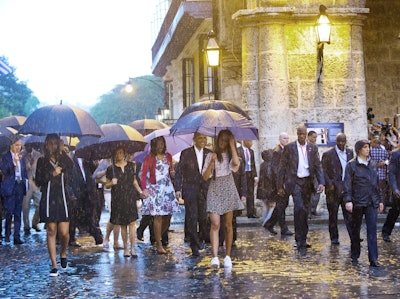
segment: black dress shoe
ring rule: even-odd
[[[192,247],[192,256],[199,257],[197,256],[201,256],[200,255],[198,248],[194,247],[193,249]]]
[[[31,234],[30,229],[31,228],[25,228],[24,231],[25,236],[26,235],[30,235]]]
[[[331,240],[331,245],[340,245],[340,243],[338,239],[335,239]]]
[[[141,241],[144,241],[143,232],[138,229],[136,231],[137,239]]]
[[[277,231],[273,228],[275,227],[268,226],[266,227],[265,227],[270,233],[276,235],[277,233]]]
[[[14,241],[14,245],[20,245],[25,243],[20,239],[18,238],[15,238]]]
[[[281,235],[292,236],[293,234],[293,232],[288,229],[287,229],[283,231],[281,231]]]
[[[378,261],[371,261],[370,264],[371,267],[380,267],[380,265]]]
[[[31,228],[35,229],[36,232],[41,232],[41,230],[38,225],[34,226]]]
[[[384,241],[389,243],[390,242],[391,242],[390,236],[386,234],[382,234],[382,238]]]
[[[358,259],[356,258],[352,258],[352,264],[353,266],[357,266],[358,264]]]

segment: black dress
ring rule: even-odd
[[[134,187],[133,183],[136,175],[136,164],[127,161],[127,164],[124,168],[124,172],[119,166],[112,165],[107,168],[106,177],[107,179],[112,180],[112,178],[117,178],[119,182],[111,187],[111,209],[110,222],[115,225],[128,225],[132,222],[138,219],[136,200],[140,198],[138,193]]]
[[[52,222],[64,222],[69,221],[68,204],[72,192],[70,181],[71,183],[71,178],[73,166],[73,161],[65,154],[60,157],[58,163],[53,163],[49,158],[41,157],[38,159],[35,177],[35,182],[40,188],[42,194],[40,203],[39,212],[40,221],[45,223]],[[60,166],[64,169],[61,174],[53,177],[53,173],[58,164]]]

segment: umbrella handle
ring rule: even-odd
[[[113,178],[115,178],[115,172],[114,159],[113,158],[111,159],[112,163],[112,170]]]

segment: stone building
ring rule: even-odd
[[[312,0],[301,1],[297,0],[211,0],[207,1],[159,0],[165,10],[161,15],[154,44],[152,48],[153,74],[163,78],[166,88],[166,108],[170,119],[177,119],[185,107],[195,102],[214,97],[213,72],[207,65],[203,51],[207,41],[207,33],[213,28],[221,50],[221,61],[217,71],[217,98],[234,102],[247,111],[258,128],[260,137],[258,145],[259,150],[275,146],[281,131],[287,131],[294,141],[296,126],[302,123],[343,123],[351,146],[357,139],[367,137],[367,108],[371,106],[375,115],[375,121],[389,118],[391,122],[398,111],[400,88],[399,76],[400,72],[400,1],[390,0],[327,0],[323,2]],[[324,46],[322,74],[317,59],[317,46],[315,25],[321,3],[326,6],[329,19],[332,23],[331,42]]]

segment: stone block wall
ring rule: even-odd
[[[364,50],[365,70],[367,97],[367,106],[372,108],[375,115],[374,122],[381,121],[383,122],[385,117],[389,117],[391,123],[395,114],[400,113],[399,104],[400,106],[400,10],[400,1],[374,0],[367,0],[366,5],[370,10],[370,14],[366,20],[363,30]]]

